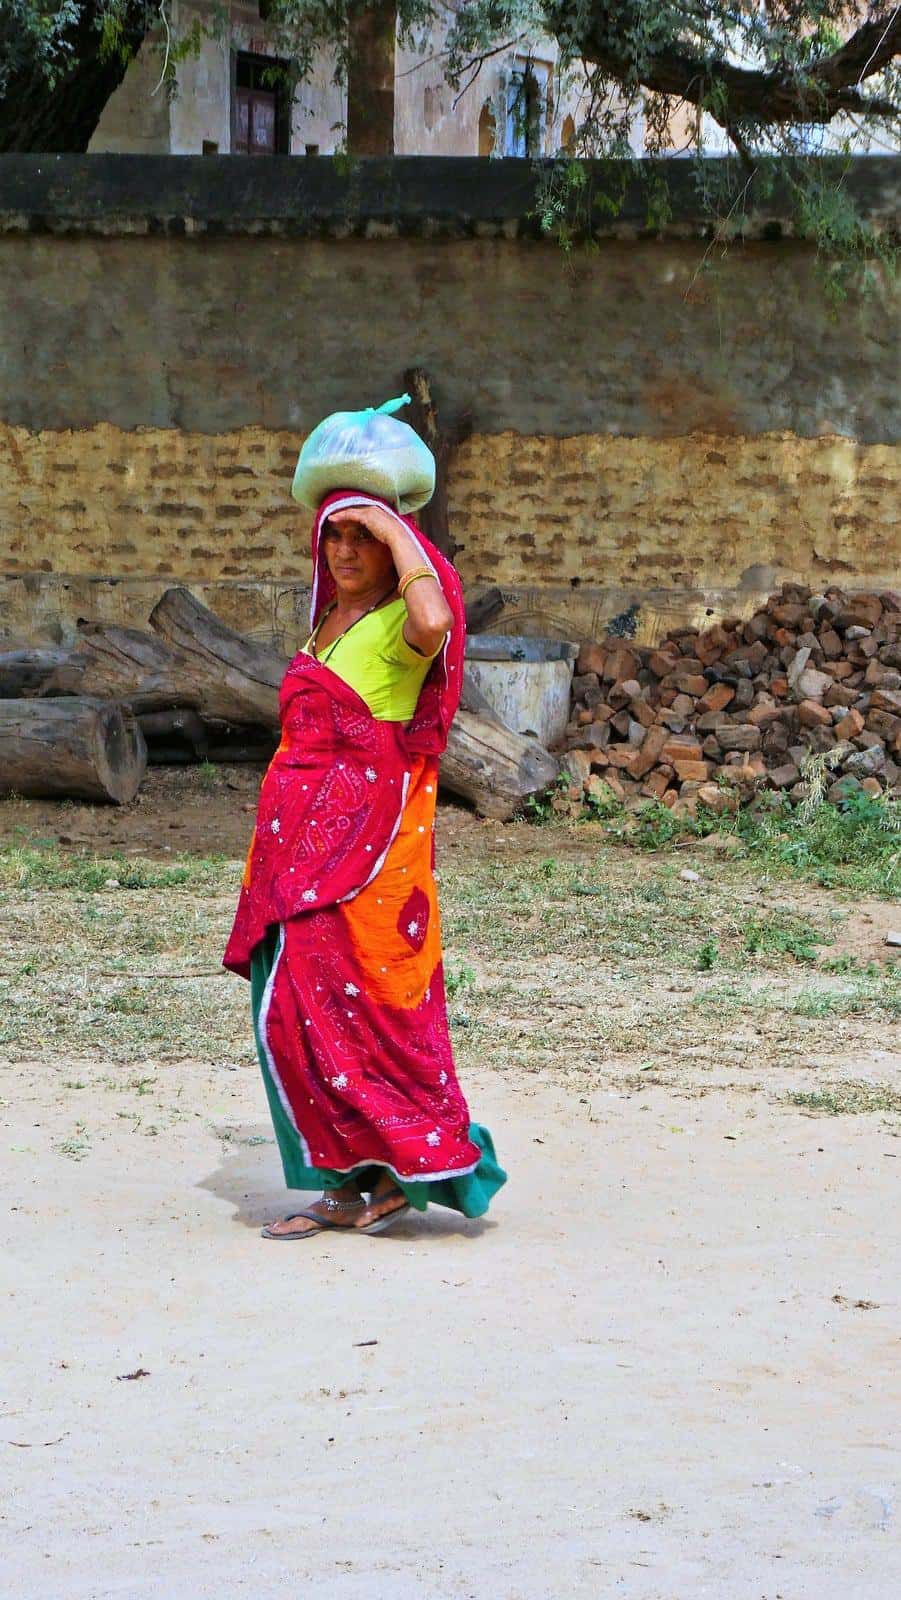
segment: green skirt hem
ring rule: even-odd
[[[486,1213],[494,1194],[506,1183],[507,1175],[497,1162],[492,1138],[488,1129],[477,1123],[470,1124],[469,1136],[480,1152],[480,1160],[473,1172],[430,1181],[412,1180],[398,1175],[392,1168],[372,1163],[361,1164],[345,1172],[311,1166],[305,1161],[297,1132],[287,1113],[272,1077],[259,1033],[259,1015],[264,992],[277,946],[277,929],[271,929],[257,945],[251,955],[251,1006],[256,1047],[287,1187],[291,1189],[330,1190],[354,1180],[364,1190],[370,1188],[379,1171],[388,1170],[412,1206],[424,1212],[429,1203],[445,1206],[473,1219]]]

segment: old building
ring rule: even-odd
[[[209,5],[176,1],[175,20],[180,32],[188,32],[195,21],[212,36],[201,36],[197,53],[178,64],[176,91],[170,96],[160,81],[160,56],[152,49],[143,50],[106,107],[90,146],[91,153],[216,154],[330,154],[344,145],[347,121],[347,92],[333,81],[332,63],[324,53],[310,77],[293,93],[277,80],[278,50],[262,14],[266,0],[232,3],[230,29],[222,32]],[[398,44],[395,59],[394,100],[394,150],[397,155],[550,156],[568,145],[580,118],[581,90],[577,77],[559,73],[557,44],[548,38],[522,41],[487,61],[469,86],[454,91],[442,72],[445,33],[435,27],[414,49]],[[642,149],[642,128],[636,124],[633,139],[636,152]]]

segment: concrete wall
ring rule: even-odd
[[[896,306],[889,286],[831,318],[808,249],[789,241],[750,240],[706,271],[698,224],[684,205],[664,238],[606,238],[573,268],[552,244],[506,236],[522,199],[523,163],[377,163],[356,178],[353,224],[380,237],[349,237],[348,191],[327,204],[318,189],[290,235],[272,197],[284,184],[271,170],[308,173],[328,163],[258,163],[252,201],[228,176],[246,163],[176,162],[181,191],[160,205],[162,162],[147,175],[169,233],[134,232],[134,166],[43,166],[0,187],[2,413],[0,427],[0,631],[20,637],[57,637],[86,614],[141,621],[167,583],[187,580],[238,625],[294,643],[308,583],[307,519],[288,495],[301,438],[326,411],[378,402],[397,391],[406,365],[427,366],[444,416],[470,407],[476,431],[453,460],[449,502],[466,583],[501,582],[508,599],[504,626],[571,634],[597,631],[613,613],[637,602],[645,639],[684,618],[750,608],[782,577],[857,587],[897,585],[900,565]],[[470,202],[469,237],[457,237],[450,191],[487,166],[497,177]],[[411,192],[432,173],[433,215],[419,211],[419,237],[410,225]],[[866,174],[875,208],[885,208],[889,165]],[[219,176],[192,208],[190,169]],[[15,199],[25,188],[36,206],[26,233]]]

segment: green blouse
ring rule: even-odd
[[[399,597],[365,615],[345,633],[318,653],[315,647],[317,633],[328,613],[324,614],[305,647],[354,689],[366,703],[376,720],[408,721],[413,715],[422,685],[435,655],[427,657],[415,650],[404,638],[403,631],[407,610],[403,598]]]

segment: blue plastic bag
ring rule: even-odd
[[[294,499],[314,512],[330,492],[345,489],[376,494],[405,514],[421,509],[432,497],[435,486],[435,459],[428,447],[412,427],[392,414],[410,402],[410,395],[405,395],[359,412],[338,412],[325,417],[309,435],[300,451],[291,492]]]

